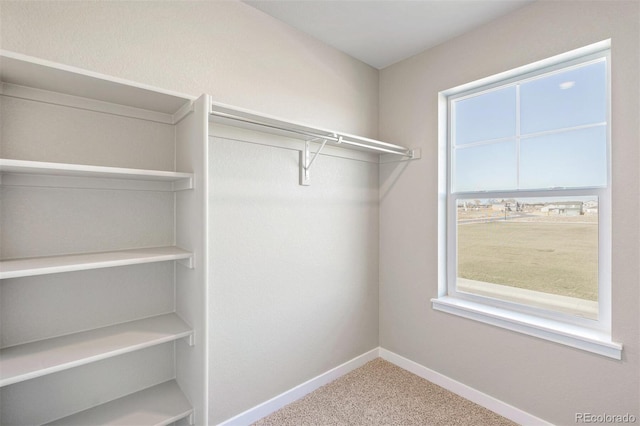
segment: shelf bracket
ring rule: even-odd
[[[181,259],[177,259],[176,262],[189,269],[195,269],[195,264],[194,255],[192,255],[187,258]]]
[[[195,332],[192,332],[192,333],[185,337],[185,342],[189,345],[187,346],[193,347],[195,344]]]
[[[316,138],[309,140],[305,141],[304,149],[300,153],[299,167],[300,173],[300,185],[305,186],[310,186],[310,175],[309,171],[315,161],[325,146],[329,139],[324,139],[321,145],[311,158],[310,144],[314,141],[322,138]],[[340,144],[342,141],[342,136],[338,136],[334,134],[333,137],[337,139],[337,144]]]
[[[171,186],[174,192],[175,191],[189,190],[194,188],[194,184],[192,176],[188,178],[184,178],[173,182]]]

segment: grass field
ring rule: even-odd
[[[500,221],[460,224],[458,228],[458,276],[463,278],[590,300],[596,301],[598,294],[597,282],[598,246],[597,223],[576,223],[550,220],[521,222],[515,221]]]

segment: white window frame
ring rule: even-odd
[[[610,142],[611,127],[610,100],[610,39],[490,77],[444,91],[439,94],[439,233],[438,242],[439,248],[438,297],[431,300],[434,309],[585,350],[616,359],[621,359],[622,345],[611,340],[611,185]],[[520,82],[546,74],[595,61],[606,57],[607,71],[607,165],[607,183],[606,187],[466,192],[455,192],[451,191],[453,179],[450,142],[451,130],[451,104],[453,100]],[[457,269],[457,199],[496,198],[500,199],[534,197],[551,197],[555,196],[597,196],[599,204],[598,243],[599,252],[598,277],[598,319],[594,320],[536,307],[459,291],[456,287]]]

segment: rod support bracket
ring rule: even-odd
[[[314,141],[321,138],[317,138],[305,141],[304,145],[304,149],[300,151],[299,156],[299,165],[300,177],[299,184],[302,186],[310,186],[310,175],[309,171],[315,161],[327,143],[328,139],[324,139],[321,145],[315,153],[311,156],[310,144]],[[342,137],[338,138],[338,143],[342,142]]]

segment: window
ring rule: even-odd
[[[608,41],[441,93],[440,141],[440,296],[433,300],[433,308],[616,358],[621,356],[621,345],[611,342],[610,223],[611,217],[609,85],[609,45]]]

